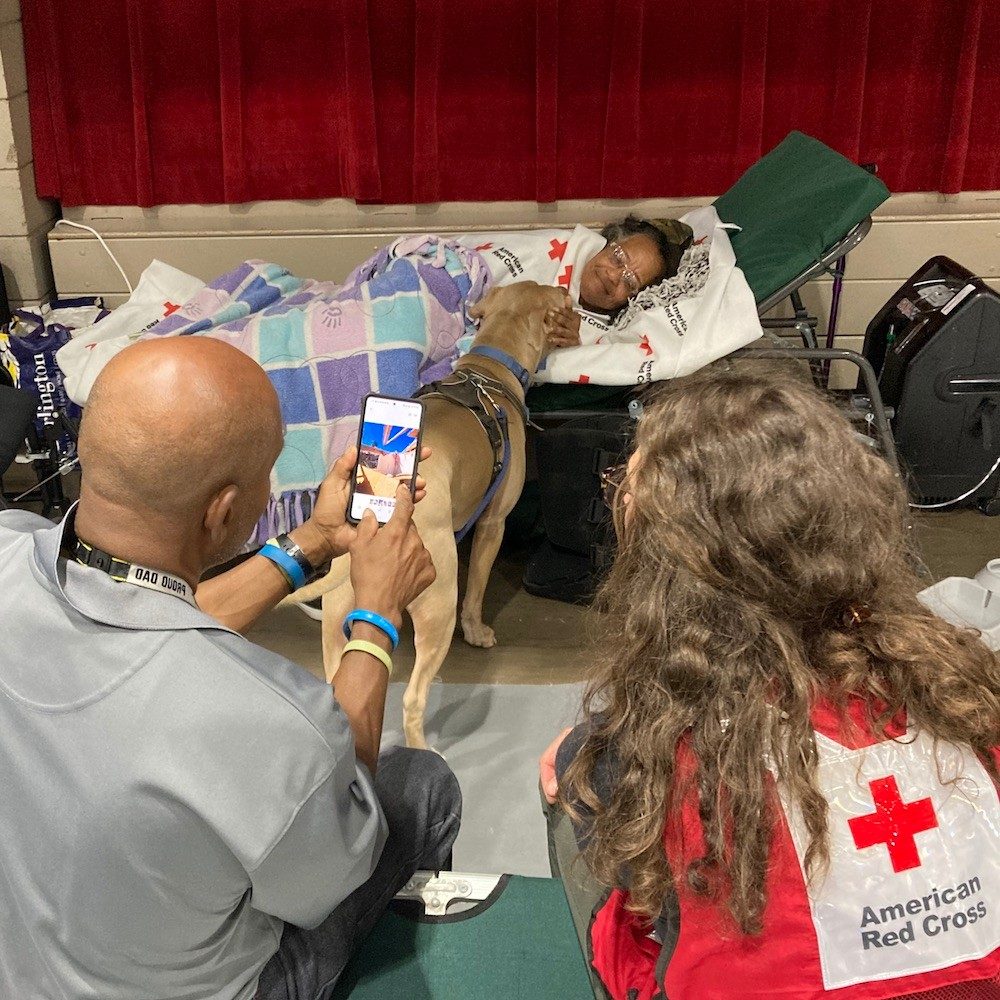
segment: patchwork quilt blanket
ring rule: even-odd
[[[359,266],[343,284],[299,279],[277,264],[249,260],[216,279],[145,334],[146,338],[171,335],[204,335],[226,341],[254,358],[266,371],[279,396],[286,427],[285,444],[272,473],[271,500],[251,543],[256,544],[296,526],[308,517],[319,486],[331,464],[356,437],[362,398],[371,391],[408,398],[422,385],[446,375],[471,342],[476,329],[467,314],[466,303],[474,303],[486,292],[491,275],[477,252],[433,236],[402,237]]]

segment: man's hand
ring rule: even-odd
[[[349,549],[351,556],[351,578],[357,606],[384,616],[399,628],[403,610],[435,580],[436,574],[431,558],[412,522],[413,504],[408,487],[401,484],[397,490],[395,510],[391,519],[380,528],[372,510],[366,510]]]
[[[351,485],[351,478],[357,459],[357,448],[351,445],[336,462],[321,485],[311,517],[301,526],[291,533],[291,537],[300,545],[312,564],[317,567],[348,552],[358,530],[346,518]],[[418,476],[416,483],[416,502],[422,500],[426,491],[426,483]],[[423,447],[419,460],[424,461],[431,456],[431,448]]]
[[[581,342],[580,332],[581,324],[581,315],[572,308],[568,298],[567,303],[564,307],[549,309],[546,313],[543,322],[543,328],[548,345],[552,348],[579,346]]]
[[[558,780],[556,774],[556,759],[558,751],[568,734],[572,732],[572,728],[565,728],[543,753],[539,761],[539,772],[542,791],[548,804],[555,804],[558,794]]]

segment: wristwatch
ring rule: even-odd
[[[313,566],[299,545],[293,541],[287,533],[283,533],[268,542],[278,547],[298,565],[302,571],[305,584],[310,583],[320,575],[320,568]]]

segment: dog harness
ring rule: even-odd
[[[528,413],[523,401],[510,391],[499,381],[478,371],[460,368],[444,379],[430,383],[417,392],[417,397],[435,397],[445,399],[468,410],[476,417],[484,431],[493,453],[493,464],[489,485],[482,499],[470,518],[455,535],[457,541],[461,541],[486,509],[504,480],[509,464],[511,445],[506,411],[498,404],[497,397],[502,396],[514,406],[526,426],[529,421]],[[498,349],[486,346],[474,346],[468,353],[486,357],[498,362],[514,375],[526,391],[532,374],[511,356]]]

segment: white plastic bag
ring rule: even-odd
[[[205,286],[204,282],[158,260],[154,260],[143,272],[137,285],[127,301],[96,323],[76,331],[72,340],[57,352],[56,359],[64,374],[66,392],[74,402],[84,405],[95,380],[107,362],[158,322],[180,307]]]

